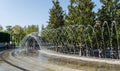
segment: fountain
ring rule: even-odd
[[[35,33],[35,32],[26,36],[21,42],[20,45],[21,49],[24,49],[26,52],[27,53],[34,50],[44,57],[45,58],[47,58],[47,61],[54,64],[61,65],[67,67],[71,67],[75,69],[89,71],[119,71],[120,62],[119,57],[120,59],[119,36],[119,30],[115,21],[112,21],[111,25],[110,23],[109,25],[106,21],[101,25],[97,25],[93,26],[89,25],[88,26],[80,25],[71,25],[66,27],[62,27],[55,29],[45,29],[41,31],[40,36],[37,35],[40,33]]]

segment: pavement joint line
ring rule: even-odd
[[[18,66],[14,64],[13,64],[5,59],[4,58],[3,56],[5,51],[3,51],[0,55],[1,59],[8,64],[14,67],[24,71],[30,71],[26,69]]]

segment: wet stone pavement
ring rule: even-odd
[[[80,70],[74,69],[62,66],[61,66],[54,64],[49,63],[46,58],[42,57],[42,56],[35,53],[24,54],[26,53],[22,52],[18,53],[20,52],[8,51],[3,54],[3,59],[5,59],[5,61],[1,61],[0,66],[0,71],[62,71],[60,70],[65,71],[82,71]],[[5,62],[6,61],[8,62]],[[26,70],[23,70],[24,69]]]
[[[99,68],[91,66],[82,65],[80,66],[72,64],[70,64],[66,62],[62,61],[58,59],[53,60],[49,58],[45,57],[45,56],[38,52],[28,52],[30,53],[23,51],[15,50],[15,51],[14,50],[10,51],[4,52],[3,57],[5,60],[9,62],[9,63],[7,63],[3,60],[0,58],[0,71],[26,71],[24,70],[29,71],[120,71],[120,70],[113,68],[115,67],[111,68],[113,67],[109,68],[99,67]],[[22,68],[26,70],[19,69]],[[9,64],[10,62],[12,64]]]

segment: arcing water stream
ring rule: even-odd
[[[47,50],[41,50],[34,52],[26,52],[23,48],[22,50],[20,49],[15,49],[17,50],[12,50],[6,51],[1,54],[1,58],[2,60],[0,64],[0,71],[62,71],[60,70],[65,71],[119,71],[120,69],[120,68],[117,68],[113,66],[112,65],[108,67],[98,66],[91,66],[90,62],[85,62],[84,64],[84,60],[83,62],[82,60],[80,65],[79,62],[72,60],[73,58],[78,59],[78,57],[76,56],[72,56],[55,53]],[[87,60],[90,61],[88,60],[98,61],[96,60],[101,61],[100,59],[93,58],[89,58],[81,57],[79,59]],[[96,63],[100,65],[102,64],[96,62],[95,65]],[[111,61],[109,60],[105,62]],[[65,59],[68,58],[67,60]],[[71,59],[69,59],[70,57]],[[118,62],[120,62],[119,60]],[[115,63],[114,61],[113,63]]]
[[[0,63],[0,71],[120,71],[120,61],[119,56],[120,58],[119,39],[118,28],[115,22],[113,21],[111,25],[107,25],[109,24],[106,22],[104,22],[102,26],[95,26],[93,27],[89,25],[87,27],[82,25],[72,25],[67,27],[63,27],[56,29],[46,29],[42,31],[42,37],[40,37],[39,38],[38,33],[33,33],[29,35],[28,35],[21,41],[20,46],[18,49],[13,50],[9,50],[1,52],[0,55],[1,62]],[[44,39],[43,37],[44,35]]]

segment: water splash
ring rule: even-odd
[[[117,26],[115,21],[111,21],[113,22],[110,24],[109,23],[105,21],[103,24],[99,25],[92,26],[90,25],[86,26],[82,25],[72,25],[64,27],[62,27],[55,29],[45,29],[40,32],[41,36],[38,36],[38,32],[37,34],[33,33],[26,36],[20,43],[22,47],[26,46],[27,47],[32,47],[30,46],[36,47],[36,45],[40,46],[39,47],[39,49],[46,49],[53,50],[57,52],[68,54],[72,54],[82,56],[91,56],[107,58],[117,58],[116,55],[119,56],[119,36]],[[33,43],[33,38],[35,41],[34,45]],[[36,42],[37,44],[35,44]]]

